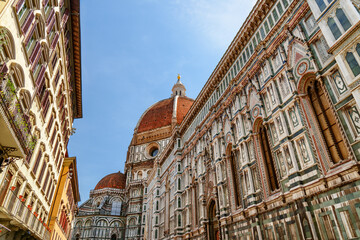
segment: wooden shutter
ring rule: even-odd
[[[36,175],[37,170],[42,156],[42,151],[40,150],[36,159],[36,161],[32,170],[32,172]]]
[[[39,59],[41,50],[41,45],[39,41],[37,41],[32,53],[31,54],[29,58],[30,63],[32,64],[32,68],[35,66],[33,65],[37,66],[34,63],[36,59]]]
[[[36,82],[35,82],[38,89],[39,92],[45,83],[45,72],[46,68],[45,65],[42,65],[36,80]]]
[[[52,180],[50,180],[49,185],[46,192],[46,196],[49,200],[49,195],[53,182],[52,184]]]
[[[54,191],[54,184],[52,184],[52,187],[49,200],[51,204],[52,200]]]
[[[47,19],[46,20],[46,25],[48,25],[51,23],[49,22],[54,22],[55,20],[55,12],[54,8],[53,8],[50,13]]]
[[[49,178],[50,173],[48,170],[45,178],[44,183],[42,187],[42,189],[45,193],[47,185]]]
[[[46,90],[46,91],[42,99],[41,100],[41,104],[43,113],[43,117],[45,118],[49,108],[50,104],[49,94],[49,90]]]
[[[24,40],[24,45],[26,46],[30,40],[33,35],[37,25],[36,22],[32,24],[29,32],[26,37],[25,42]]]
[[[62,17],[62,26],[65,25],[69,17],[69,10],[70,9],[66,8]]]
[[[47,163],[46,165],[46,161],[44,161],[39,175],[38,181],[41,185],[41,182],[43,178],[43,177],[46,167]]]
[[[31,25],[31,24],[35,18],[34,11],[32,10],[31,9],[26,19],[22,25],[21,28],[23,34],[25,35],[28,31]]]
[[[16,5],[16,10],[17,14],[23,4],[25,4],[25,0],[19,0]]]
[[[59,33],[56,33],[56,34],[51,44],[51,49],[54,49],[59,39]]]
[[[49,134],[52,127],[52,125],[54,120],[54,116],[52,113],[50,120],[46,129],[47,133]]]

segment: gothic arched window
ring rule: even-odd
[[[336,122],[334,114],[332,111],[330,102],[327,99],[323,90],[318,81],[316,81],[313,87],[309,88],[308,92],[315,115],[317,121],[320,127],[319,131],[323,134],[323,138],[329,150],[333,163],[338,163],[340,160],[347,159],[348,155],[347,149],[344,141],[341,135],[339,127]]]
[[[345,31],[347,31],[351,26],[351,24],[349,20],[345,14],[343,10],[344,9],[338,8],[336,11],[336,16],[344,30]]]
[[[235,161],[235,157],[233,152],[232,151],[230,158],[231,171],[233,182],[233,186],[235,198],[235,202],[236,206],[239,206],[240,204],[240,200],[239,202],[240,197],[239,195],[239,191],[238,187],[240,186],[239,182],[239,178],[237,173],[237,169],[238,169]]]
[[[326,4],[325,4],[324,0],[316,0],[316,2],[321,12],[326,8]]]
[[[330,17],[327,22],[328,25],[335,39],[337,39],[341,36],[341,32],[337,25],[335,21],[332,17]]]
[[[268,136],[266,130],[264,126],[263,125],[260,129],[260,135],[262,155],[263,155],[265,161],[264,161],[270,188],[272,192],[278,189],[279,189],[279,185],[278,180],[276,173],[275,166],[271,151],[270,145],[268,140]]]

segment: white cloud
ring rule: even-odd
[[[244,22],[257,0],[176,0],[175,5],[177,14],[181,17],[183,22],[193,28],[196,34],[201,34],[203,38],[207,39],[206,44],[215,48],[225,49],[229,44]]]

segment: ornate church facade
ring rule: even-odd
[[[95,228],[104,220],[109,228],[108,233],[95,239],[331,239],[360,239],[360,150],[360,90],[360,2],[356,0],[259,0],[239,31],[195,100],[186,97],[185,87],[179,79],[173,88],[171,97],[152,105],[141,117],[136,127],[129,147],[123,176],[109,179],[110,183],[122,180],[120,184],[109,184],[92,192],[92,206],[103,208],[110,201],[110,197],[96,199],[97,194],[118,194],[121,208],[118,227],[110,227],[115,216],[111,214],[100,217],[101,213],[78,216],[75,225],[79,231],[73,231],[74,239],[94,239],[97,232],[93,231],[85,236],[86,220]],[[80,208],[80,213],[89,203],[85,202]]]

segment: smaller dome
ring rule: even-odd
[[[95,190],[97,190],[105,188],[112,188],[121,189],[125,189],[126,185],[126,176],[122,173],[119,171],[120,172],[110,174],[101,179],[98,183],[95,188]]]

